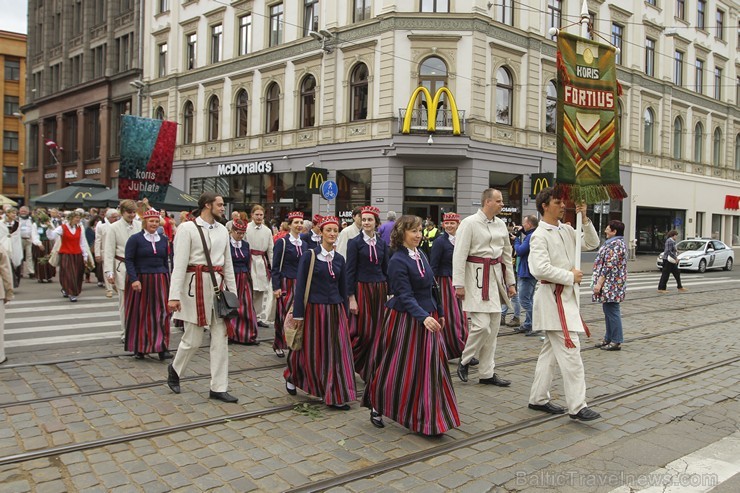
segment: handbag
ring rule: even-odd
[[[295,303],[295,299],[294,299],[286,314],[283,324],[283,328],[286,342],[291,350],[296,351],[302,349],[303,341],[303,333],[304,325],[298,323],[293,317],[293,311]],[[303,300],[304,307],[307,305],[311,284],[316,256],[314,251],[311,249],[311,258],[308,277]]]
[[[220,290],[214,273],[209,250],[207,246],[204,234],[201,227],[196,225],[198,231],[201,237],[202,242],[207,263],[210,273],[214,291],[214,308],[217,317],[225,319],[235,318],[238,314],[239,302],[237,295],[227,290]]]
[[[48,262],[52,267],[58,268],[60,263],[59,255],[59,251],[61,247],[61,237],[57,237],[57,238],[51,251],[49,254]]]

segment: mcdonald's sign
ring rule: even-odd
[[[509,197],[517,198],[521,196],[522,180],[521,178],[516,178],[509,182],[508,187],[508,191]]]
[[[409,134],[411,129],[414,105],[420,94],[424,95],[427,106],[427,130],[431,133],[435,132],[436,128],[437,113],[439,106],[441,96],[445,94],[450,107],[452,126],[452,135],[461,135],[461,125],[457,107],[455,100],[450,90],[446,87],[442,87],[438,89],[433,98],[426,87],[421,86],[416,88],[412,94],[406,109],[402,127],[402,134]]]
[[[531,174],[531,181],[532,187],[531,191],[530,198],[534,199],[539,192],[543,189],[554,185],[554,173],[542,173],[540,174]]]
[[[307,189],[307,193],[316,194],[320,194],[322,185],[328,178],[328,170],[320,168],[310,167],[305,170],[306,175],[305,176]]]
[[[75,193],[74,198],[79,199],[89,198],[93,195],[92,194],[91,192],[86,192],[80,191]]]

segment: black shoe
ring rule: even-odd
[[[468,365],[469,366],[475,366],[479,365],[479,360],[475,358],[472,358]]]
[[[373,410],[371,410],[370,420],[371,420],[372,425],[378,428],[384,428],[384,423],[382,419],[382,416],[377,411]]]
[[[457,369],[457,374],[461,381],[466,382],[468,381],[468,375],[469,365],[465,365],[460,362]]]
[[[529,331],[525,333],[525,336],[530,337],[538,336],[543,335],[543,331]]]
[[[69,296],[70,303],[71,302],[77,302],[77,297],[75,296]]]
[[[64,298],[68,298],[68,296],[67,292],[63,289],[61,291],[62,295]]]
[[[170,388],[174,393],[179,394],[181,393],[180,385],[180,381],[179,377],[177,373],[174,369],[172,364],[168,364],[168,378],[167,383]]]
[[[160,362],[161,361],[163,361],[167,359],[173,359],[173,354],[168,351],[158,352]]]
[[[587,407],[583,407],[577,414],[569,414],[570,418],[573,419],[583,421],[589,421],[597,419],[601,417],[599,413],[592,410]]]
[[[531,330],[526,329],[521,326],[517,327],[512,330],[516,333],[526,333],[530,331]]]
[[[263,328],[267,328],[270,326],[266,323],[261,321],[258,321],[257,326]]]
[[[279,348],[275,349],[274,350],[274,351],[277,357],[282,358],[286,357],[285,356],[285,354],[283,350]]]
[[[292,390],[289,386],[289,382],[286,380],[285,386],[287,393],[293,396],[297,395],[297,391],[295,386],[293,386]]]
[[[479,384],[493,385],[501,387],[506,387],[510,386],[511,382],[507,380],[501,379],[498,375],[494,373],[493,377],[489,378],[485,378],[479,379]]]
[[[98,282],[97,285],[97,286],[101,288],[105,286],[104,285],[102,282]]]
[[[565,413],[565,408],[556,405],[551,402],[547,402],[545,405],[533,404],[529,403],[528,408],[530,409],[545,412],[550,414],[554,414],[556,415]]]
[[[140,359],[138,360],[144,359],[145,356],[144,353],[140,352],[136,352],[134,355],[135,359]]]
[[[328,407],[338,410],[347,411],[351,409],[350,405],[348,404],[343,404],[339,405],[328,405]]]
[[[211,390],[209,393],[209,398],[219,400],[228,403],[237,403],[239,399],[231,395],[227,392],[215,392]]]
[[[612,342],[600,348],[603,350],[608,351],[620,351],[621,349],[621,344]]]

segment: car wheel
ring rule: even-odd
[[[725,271],[731,271],[733,266],[733,259],[729,257],[724,268]]]
[[[706,261],[705,259],[701,259],[698,266],[698,271],[699,273],[703,273],[706,272]]]

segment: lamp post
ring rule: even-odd
[[[145,87],[145,83],[139,79],[136,79],[128,83],[137,90],[137,116],[142,116],[143,92]]]

